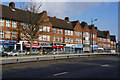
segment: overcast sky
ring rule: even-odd
[[[70,18],[70,22],[71,21],[79,20],[80,22],[85,21],[89,24],[90,24],[91,19],[97,18],[98,20],[94,22],[94,25],[98,27],[98,29],[103,30],[109,30],[111,35],[115,35],[118,36],[118,2],[102,2],[104,1],[100,2],[88,2],[86,1],[88,0],[84,0],[87,2],[77,2],[79,1],[75,0],[76,2],[71,1],[67,2],[67,0],[63,0],[66,2],[43,2],[43,4],[41,8],[41,11],[45,10],[47,11],[49,16],[55,16],[59,18],[64,19],[64,17],[68,16]],[[9,2],[4,2],[2,4],[9,6]],[[18,2],[14,2],[16,3],[16,7],[19,8],[19,4],[21,3]],[[105,0],[107,1],[111,1],[113,0]],[[113,1],[118,1],[119,0],[115,0]],[[99,1],[101,0],[96,0]],[[11,0],[13,1],[15,0]],[[54,1],[56,0],[52,0]]]

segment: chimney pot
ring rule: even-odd
[[[69,22],[69,17],[65,17],[65,20]]]
[[[9,5],[9,7],[14,8],[15,8],[15,3],[14,2],[10,2]]]

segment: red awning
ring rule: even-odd
[[[33,43],[32,48],[40,48],[40,47],[37,43]],[[26,44],[23,44],[27,47],[25,48],[30,48],[30,43]]]
[[[64,46],[52,46],[52,48],[64,48]]]

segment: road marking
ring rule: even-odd
[[[109,67],[111,65],[105,64],[100,66],[104,67]]]
[[[60,72],[62,73],[53,74],[53,76],[64,75],[62,74],[67,74],[69,72]]]

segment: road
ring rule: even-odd
[[[80,58],[68,60],[69,59],[63,60],[59,60],[43,62],[42,61],[40,62],[28,63],[14,64],[7,65],[3,65],[3,75],[2,73],[3,80],[7,78],[7,79],[12,78],[34,78],[32,79],[41,78],[118,78],[119,74],[119,70],[118,65],[119,61],[118,60],[118,56],[95,56],[97,57],[84,58]],[[25,66],[23,65],[25,64]],[[13,67],[15,68],[12,68]]]

